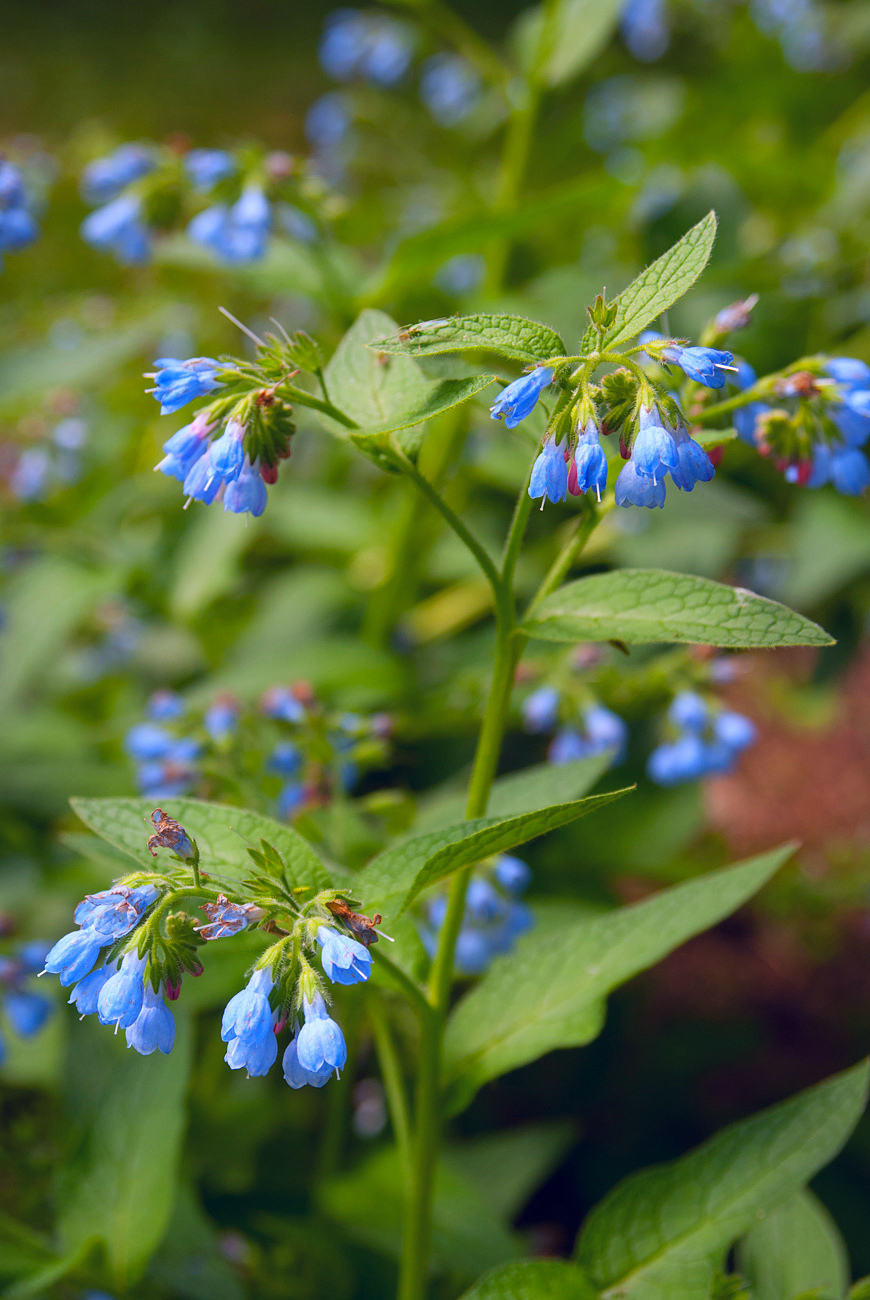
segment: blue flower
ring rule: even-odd
[[[154,691],[148,700],[147,711],[149,718],[156,721],[174,720],[182,716],[186,710],[186,704],[182,697],[175,692],[165,688]]]
[[[45,970],[59,975],[60,983],[66,987],[76,983],[91,970],[106,940],[90,929],[74,931],[62,937],[49,951],[45,959]]]
[[[286,1048],[282,1061],[283,1072],[285,1080],[291,1088],[298,1089],[306,1085],[321,1088],[327,1083],[333,1073],[332,1065],[325,1064],[318,1070],[313,1071],[304,1069],[299,1062],[297,1037],[295,1035]]]
[[[116,971],[116,966],[112,964],[98,967],[85,976],[73,987],[68,1002],[76,1006],[81,1018],[97,1012],[99,995],[104,985]]]
[[[589,421],[579,437],[569,469],[568,488],[573,495],[578,495],[594,488],[599,502],[607,481],[608,471],[606,454],[600,444],[598,428],[593,421]]]
[[[158,464],[155,469],[183,483],[193,466],[208,449],[208,439],[213,427],[205,412],[200,412],[190,424],[184,426],[169,437],[163,445],[165,456]]]
[[[678,465],[670,471],[672,479],[679,489],[691,492],[697,482],[708,482],[714,477],[715,467],[706,452],[690,435],[685,426],[681,425],[676,428],[675,437],[678,453]]]
[[[305,1021],[297,1037],[297,1056],[299,1064],[306,1071],[319,1072],[327,1066],[331,1069],[340,1070],[347,1060],[347,1049],[342,1032],[338,1024],[330,1018],[322,994],[316,992],[311,1000],[303,997],[303,1009]]]
[[[0,248],[4,251],[17,251],[33,243],[39,236],[39,227],[30,212],[24,206],[6,209],[0,208]]]
[[[286,819],[292,818],[304,805],[306,801],[306,789],[299,781],[290,781],[285,783],[279,794],[277,802],[279,815]]]
[[[259,968],[253,974],[244,989],[230,1000],[223,1013],[221,1039],[229,1045],[225,1059],[232,1069],[246,1068],[249,1075],[258,1076],[266,1074],[277,1057],[277,1043],[274,1031],[274,1020],[268,997],[274,984],[269,968]]]
[[[624,720],[612,711],[599,704],[595,704],[586,708],[583,714],[582,731],[575,728],[565,728],[559,732],[551,743],[548,753],[548,761],[555,766],[605,753],[610,750],[614,751],[613,762],[621,760],[627,742],[628,730]]]
[[[710,712],[706,701],[696,692],[687,690],[679,693],[672,702],[668,711],[668,718],[678,728],[698,733],[704,730],[709,720]]]
[[[171,760],[142,763],[138,766],[136,773],[137,788],[142,796],[154,800],[162,800],[178,797],[187,793],[193,788],[198,778],[198,771],[185,763]]]
[[[171,752],[175,739],[168,731],[152,722],[145,722],[136,725],[127,732],[124,742],[125,750],[133,760],[142,761],[165,758]]]
[[[330,92],[317,99],[308,110],[305,120],[305,129],[306,137],[312,145],[319,149],[326,150],[333,149],[345,139],[351,126],[351,116],[345,95],[340,92]]]
[[[222,694],[212,703],[204,715],[203,722],[205,728],[214,742],[220,744],[229,740],[238,728],[239,705],[232,695]]]
[[[52,1002],[43,996],[29,991],[13,989],[5,995],[3,1005],[7,1016],[13,1028],[18,1035],[24,1038],[32,1037],[39,1032],[52,1010]]]
[[[654,479],[638,471],[633,457],[621,470],[615,485],[615,497],[616,505],[622,507],[633,505],[655,508],[663,508],[666,496],[665,478]]]
[[[133,195],[122,195],[90,213],[81,224],[80,231],[83,239],[97,249],[111,251],[122,264],[140,264],[149,260],[151,253],[150,241],[148,231],[141,218],[141,200]]]
[[[515,856],[507,854],[501,854],[496,859],[494,869],[496,880],[507,892],[514,895],[525,891],[531,882],[532,873],[527,863]]]
[[[632,462],[639,473],[650,478],[655,482],[664,478],[668,471],[676,469],[679,464],[679,450],[673,432],[663,424],[660,414],[656,409],[641,407],[639,415],[639,428],[631,453]]]
[[[567,727],[560,730],[553,739],[548,750],[547,761],[553,765],[563,765],[590,756],[592,752],[589,742],[576,728]]]
[[[758,730],[752,720],[734,711],[724,710],[718,714],[714,720],[713,728],[716,738],[731,750],[740,751],[750,746],[756,742],[758,737]]]
[[[215,204],[196,215],[188,225],[188,235],[193,241],[211,249],[216,255],[225,261],[238,264],[261,259],[266,251],[271,224],[271,206],[262,189],[255,185],[247,188],[233,205]]]
[[[188,151],[184,159],[184,167],[196,188],[206,192],[219,182],[235,173],[236,165],[234,158],[225,150],[209,148],[199,148]]]
[[[98,1018],[102,1024],[126,1028],[136,1020],[142,1008],[144,996],[144,972],[147,961],[146,955],[140,958],[134,950],[126,953],[122,959],[120,969],[107,980],[98,994],[97,1003]]]
[[[188,472],[183,482],[183,493],[190,498],[201,501],[205,504],[210,504],[222,494],[225,489],[225,483],[218,473],[213,469],[208,455],[202,455],[196,461]]]
[[[21,452],[8,480],[10,490],[17,499],[26,502],[36,501],[44,498],[50,488],[53,465],[49,453],[44,447],[30,447]]]
[[[539,734],[553,729],[557,723],[560,698],[558,690],[549,686],[543,686],[532,692],[523,703],[521,712],[525,731],[532,734]]]
[[[672,344],[662,349],[662,358],[665,362],[678,365],[688,377],[698,383],[714,389],[721,389],[724,385],[726,376],[724,372],[733,365],[733,354],[729,351],[697,346],[686,347],[679,344]]]
[[[74,918],[79,926],[100,936],[103,943],[124,936],[137,924],[149,906],[157,899],[159,891],[153,885],[147,884],[132,889],[125,886],[116,886],[112,889],[88,896],[76,907]]]
[[[667,786],[700,778],[708,772],[708,760],[707,747],[700,737],[692,733],[688,733],[674,742],[661,744],[650,755],[647,766],[648,775],[656,784]]]
[[[465,913],[466,919],[476,924],[485,924],[493,921],[504,915],[506,904],[503,897],[486,877],[474,875],[469,882],[466,894]]]
[[[304,705],[296,696],[290,688],[283,686],[276,686],[268,689],[264,694],[261,701],[261,708],[266,716],[291,723],[300,723],[305,720],[306,714]]]
[[[402,79],[410,62],[412,49],[410,32],[404,25],[380,16],[365,14],[353,9],[341,9],[328,16],[319,49],[320,62],[326,72],[336,80],[345,81],[360,77],[384,87],[392,86]]]
[[[856,448],[831,448],[830,463],[830,481],[841,494],[856,496],[864,492],[870,484],[870,464],[865,454]]]
[[[245,463],[244,443],[245,427],[235,419],[229,421],[223,434],[211,443],[208,453],[210,468],[225,482],[230,482],[238,478]]]
[[[151,171],[156,163],[151,153],[142,146],[134,144],[124,144],[107,156],[96,160],[85,167],[81,177],[80,188],[85,201],[92,204],[102,204],[112,199],[130,184]]]
[[[132,1048],[142,1055],[149,1055],[158,1050],[166,1055],[171,1051],[175,1039],[176,1027],[173,1015],[164,1002],[161,991],[155,992],[149,981],[145,987],[141,1010],[136,1018],[126,1029],[126,1040],[128,1049]]]
[[[684,691],[675,697],[668,712],[668,721],[682,732],[676,739],[657,746],[650,755],[647,766],[648,776],[657,784],[668,786],[716,774],[723,774],[732,771],[741,752],[757,740],[757,729],[750,719],[733,711],[724,710],[712,717],[708,703],[694,691]]]
[[[666,51],[670,43],[670,37],[665,0],[629,0],[622,11],[621,26],[622,36],[629,51],[638,59],[644,62],[656,62]]]
[[[557,444],[552,436],[546,439],[532,469],[528,491],[530,497],[534,499],[542,498],[542,508],[546,500],[556,503],[566,500],[568,484],[568,470],[564,453],[565,442]]]
[[[191,401],[208,393],[221,386],[216,377],[219,362],[207,357],[198,357],[185,360],[174,358],[158,358],[154,363],[156,370],[150,377],[155,378],[155,387],[151,391],[161,406],[161,414],[170,414],[179,410]]]
[[[457,55],[442,52],[430,56],[421,67],[420,96],[431,115],[440,126],[447,128],[457,125],[476,107],[480,97],[480,80],[474,68],[463,58]]]
[[[372,960],[370,952],[363,944],[331,927],[320,926],[317,931],[317,941],[322,946],[321,963],[324,971],[331,981],[343,985],[349,985],[365,982],[371,974]]]
[[[491,408],[491,419],[504,419],[507,428],[514,428],[531,413],[542,392],[554,379],[554,370],[546,366],[539,366],[530,372],[513,381],[505,387]]]
[[[259,471],[259,460],[253,466],[249,459],[245,456],[242,469],[235,480],[228,482],[223,498],[224,510],[236,513],[249,513],[255,517],[262,516],[268,500],[267,489]]]
[[[296,746],[290,742],[283,742],[276,745],[266,764],[267,771],[276,775],[289,776],[295,775],[301,767],[302,759],[300,752]]]
[[[827,374],[836,380],[839,385],[848,391],[856,389],[870,389],[870,365],[863,361],[855,358],[840,357],[830,359],[826,362],[825,369]]]

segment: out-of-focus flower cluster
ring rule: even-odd
[[[507,853],[477,867],[468,884],[463,919],[455,946],[454,965],[458,974],[471,977],[484,973],[494,958],[511,950],[518,938],[534,925],[534,915],[519,897],[528,887],[532,878],[531,870],[523,860]],[[418,928],[422,942],[430,959],[434,959],[447,912],[447,895],[440,891],[427,901]]]
[[[32,1038],[43,1028],[52,1011],[53,1002],[35,989],[35,978],[42,969],[50,945],[39,940],[33,940],[16,945],[11,951],[0,954],[0,1065],[8,1054],[4,1031],[24,1039]],[[3,915],[0,919],[0,934],[12,927],[11,920]]]

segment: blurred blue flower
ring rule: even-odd
[[[635,57],[644,62],[655,62],[666,52],[670,43],[670,32],[667,17],[666,0],[628,0],[622,11],[621,30],[626,46]]]
[[[90,204],[103,204],[119,195],[123,189],[155,168],[155,161],[151,152],[143,146],[135,144],[124,144],[111,153],[88,164],[83,171],[80,180],[80,187],[83,198]]]
[[[238,731],[239,705],[236,699],[228,694],[220,694],[206,711],[203,720],[203,725],[213,741],[218,744],[224,744]]]
[[[99,250],[113,253],[121,264],[137,265],[149,261],[151,254],[150,236],[141,216],[141,201],[136,195],[122,195],[91,212],[81,224],[80,232],[84,240]]]
[[[233,156],[225,150],[209,148],[198,148],[190,151],[185,155],[184,166],[195,187],[206,192],[219,182],[234,174],[237,168]]]
[[[554,687],[542,686],[531,693],[524,701],[522,707],[522,714],[524,729],[531,734],[539,734],[553,729],[558,719],[560,694]]]
[[[402,79],[410,63],[413,45],[412,33],[406,25],[380,15],[368,14],[352,9],[340,9],[328,16],[319,48],[320,62],[326,73],[341,82],[361,78],[383,87],[393,86]]]
[[[476,107],[480,97],[480,78],[471,64],[459,55],[442,52],[431,56],[422,63],[420,89],[421,99],[436,122],[443,127],[448,128],[457,125]]]

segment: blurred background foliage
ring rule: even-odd
[[[7,260],[0,282],[0,471],[3,523],[0,653],[0,906],[14,944],[63,932],[72,902],[112,874],[111,850],[82,843],[69,796],[133,793],[135,776],[121,744],[155,688],[174,687],[199,707],[224,690],[251,704],[273,683],[307,680],[331,709],[390,712],[396,722],[392,759],[367,774],[333,846],[362,861],[387,833],[411,822],[412,801],[460,774],[470,759],[491,632],[486,590],[435,514],[305,418],[266,515],[251,521],[180,504],[177,486],[150,471],[172,426],[141,387],[151,357],[238,351],[239,337],[217,306],[262,329],[271,317],[334,344],[362,307],[377,307],[401,322],[499,306],[550,323],[572,344],[585,327],[585,306],[605,284],[612,294],[714,206],[721,230],[709,271],[668,322],[672,333],[696,336],[714,311],[751,292],[761,298],[738,348],[761,373],[820,349],[870,360],[870,120],[868,8],[856,2],[815,8],[824,52],[792,44],[798,7],[672,0],[668,49],[633,55],[629,33],[611,35],[581,75],[554,76],[532,147],[522,204],[493,217],[505,109],[502,95],[488,89],[458,127],[439,126],[418,99],[418,65],[447,44],[408,9],[415,69],[394,89],[332,83],[315,58],[328,5],[205,0],[132,6],[40,2],[5,6],[0,64],[0,135],[44,197],[41,241]],[[534,846],[534,898],[603,907],[794,836],[803,843],[794,862],[751,908],[681,950],[615,997],[603,1035],[586,1051],[563,1051],[488,1086],[458,1123],[438,1198],[438,1294],[456,1295],[466,1277],[526,1246],[543,1253],[567,1252],[582,1214],[625,1172],[684,1151],[716,1128],[833,1072],[866,1050],[870,1028],[870,705],[870,535],[867,502],[789,486],[771,464],[733,442],[713,484],[656,512],[618,512],[603,524],[584,564],[659,566],[737,582],[805,611],[839,638],[834,649],[746,655],[723,697],[757,722],[762,738],[733,775],[661,791],[643,777],[666,692],[646,651],[611,652],[595,667],[599,694],[633,725],[627,760],[606,782],[640,781],[637,794]],[[50,1293],[70,1298],[107,1275],[140,1296],[349,1300],[391,1294],[399,1206],[371,1045],[362,1031],[341,1088],[290,1096],[280,1079],[244,1081],[224,1070],[215,1017],[249,957],[241,943],[185,996],[198,1021],[171,1059],[126,1060],[118,1044],[60,1011],[32,1041],[3,1034],[0,1276],[9,1287],[41,1265],[52,1288],[53,1229],[78,1246],[109,1205],[119,1216],[110,1275],[87,1259]],[[80,241],[82,164],[129,138],[221,146],[251,141],[303,153],[311,103],[338,92],[350,125],[337,154],[322,159],[343,202],[322,245],[278,239],[262,264],[215,267],[179,236],[164,240],[152,265],[124,269]],[[496,539],[527,467],[528,448],[476,407],[429,426],[420,456],[482,538]],[[870,1127],[814,1185],[847,1237],[857,1276],[870,1272]],[[152,1197],[118,1167],[130,1127],[182,1149],[180,1179]],[[467,0],[456,9],[479,34],[521,54],[529,30],[519,4]],[[519,579],[531,590],[554,556],[571,505],[534,517]],[[523,734],[518,712],[503,755],[505,771],[544,760],[545,741]],[[479,258],[507,235],[511,249],[503,284],[487,286]],[[40,491],[22,491],[19,464],[33,450],[43,451]],[[554,670],[556,655],[536,647],[526,661],[530,676]],[[82,421],[81,445],[65,446],[57,426]],[[181,1098],[188,1098],[189,1127],[173,1134]]]

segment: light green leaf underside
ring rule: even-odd
[[[615,1188],[587,1219],[578,1244],[577,1257],[610,1300],[624,1297],[638,1300],[707,1300],[714,1271],[721,1266],[727,1248],[762,1216],[793,1195],[839,1151],[863,1111],[867,1095],[868,1067],[865,1062],[749,1119],[730,1126],[682,1159],[633,1175]]]
[[[451,1109],[460,1110],[483,1084],[556,1048],[584,1045],[598,1034],[605,1018],[606,994],[686,941],[728,915],[753,895],[793,851],[788,845],[770,853],[671,888],[637,904],[592,917],[568,914],[561,927],[551,921],[545,930],[524,936],[509,956],[497,959],[479,984],[458,1003],[447,1025],[444,1054],[445,1078]]]
[[[487,808],[487,815],[491,817],[506,817],[581,798],[590,790],[612,763],[613,754],[609,752],[558,766],[542,763],[497,779],[493,784]],[[468,796],[462,790],[435,793],[421,808],[414,828],[418,834],[454,825],[462,820]]]
[[[601,641],[616,639],[631,643],[683,642],[737,648],[834,644],[823,628],[784,606],[742,588],[728,586],[706,578],[653,569],[624,569],[582,578],[564,586],[545,599],[524,626],[533,637],[555,641]]]
[[[588,1279],[577,1266],[561,1260],[542,1259],[538,1260],[526,1260],[501,1266],[477,1281],[472,1288],[462,1294],[461,1300],[596,1300],[597,1292]]]
[[[817,1291],[824,1300],[843,1300],[849,1284],[850,1272],[845,1245],[835,1223],[823,1205],[808,1191],[804,1190],[780,1206],[754,1226],[737,1246],[736,1259],[738,1271],[752,1284],[753,1300],[794,1300],[803,1293]]]
[[[203,869],[222,881],[238,882],[250,872],[252,863],[245,849],[258,846],[263,837],[280,851],[287,867],[287,877],[291,887],[308,886],[313,892],[331,885],[329,875],[313,849],[296,831],[267,817],[239,808],[192,799],[177,798],[164,801],[165,811],[182,824],[199,846]],[[154,802],[133,797],[116,799],[75,799],[71,801],[75,812],[90,829],[134,858],[140,866],[154,865],[147,851],[147,839],[153,829],[149,820]],[[166,856],[167,850],[158,850],[159,855]]]
[[[351,430],[348,435],[358,446],[362,447],[388,434],[417,426],[468,400],[488,387],[495,379],[491,374],[460,379],[449,379],[431,382],[424,381],[420,389],[419,398],[414,405],[387,418],[382,425],[370,430]]]
[[[565,83],[581,73],[603,49],[614,32],[625,0],[561,0],[556,12],[550,49],[543,51],[544,61],[541,75],[547,84],[554,87]]]
[[[664,254],[637,276],[617,298],[618,310],[615,322],[604,338],[606,346],[611,348],[632,339],[682,297],[697,279],[707,265],[716,235],[717,221],[715,213],[711,211]]]
[[[503,357],[530,364],[565,354],[565,344],[555,331],[537,322],[507,314],[471,314],[417,324],[374,341],[372,347],[385,353],[421,356],[468,351],[494,352]]]

